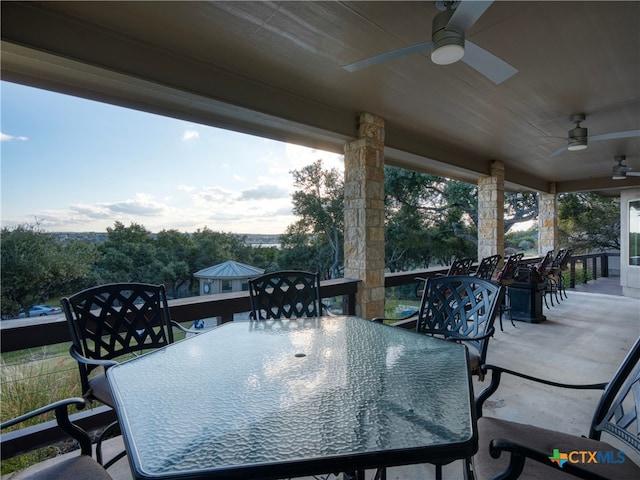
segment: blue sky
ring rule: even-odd
[[[206,227],[216,231],[243,233],[280,233],[296,219],[291,214],[292,179],[289,172],[321,158],[325,167],[343,169],[342,156],[91,101],[0,81],[1,117],[0,131],[1,165],[1,223],[3,227],[38,223],[41,229],[52,232],[69,232],[104,231],[118,221],[128,225],[133,222],[143,225],[152,232],[173,228],[187,233]]]

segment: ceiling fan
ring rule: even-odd
[[[462,1],[437,1],[435,6],[442,11],[434,17],[432,27],[432,41],[424,42],[377,55],[341,67],[350,72],[357,71],[405,55],[432,49],[431,58],[434,63],[442,65],[451,64],[461,60],[495,83],[500,84],[519,71],[517,69],[481,47],[465,39],[465,35],[494,1],[480,1],[464,0]]]
[[[572,151],[579,151],[587,148],[589,141],[593,142],[598,141],[623,138],[640,137],[640,130],[633,130],[614,132],[605,134],[601,134],[593,136],[588,136],[588,128],[580,126],[580,122],[585,121],[586,115],[582,113],[573,115],[568,119],[576,125],[568,131],[567,141],[567,145],[562,147],[550,154],[551,157],[556,156],[567,150]]]
[[[629,176],[640,176],[640,172],[633,172],[631,168],[621,163],[627,158],[623,155],[619,155],[614,157],[614,161],[618,164],[614,166],[612,170],[612,180],[622,180]]]

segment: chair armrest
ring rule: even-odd
[[[68,411],[68,405],[74,405],[79,409],[84,408],[87,404],[83,398],[67,398],[42,407],[5,422],[0,425],[0,429],[4,429],[20,423],[53,410],[55,410],[56,420],[59,427],[66,433],[76,440],[80,445],[82,454],[91,456],[92,450],[90,437],[85,431],[70,421]]]
[[[516,442],[502,438],[496,438],[491,440],[489,448],[490,455],[494,458],[499,458],[503,452],[510,452],[510,460],[507,468],[496,477],[504,480],[517,479],[524,469],[525,461],[528,459],[539,462],[566,474],[589,480],[607,480],[608,478],[582,468],[580,464],[565,463],[561,469],[558,465],[550,460],[548,451],[544,451]]]
[[[331,316],[336,316],[329,308],[329,306],[321,302],[320,303],[320,311],[322,315]]]
[[[85,357],[79,352],[77,350],[73,344],[69,350],[71,356],[77,361],[84,364],[98,366],[102,366],[106,369],[110,367],[118,364],[118,362],[113,360],[90,359]]]
[[[480,393],[476,399],[476,408],[478,418],[482,417],[482,407],[485,401],[498,389],[502,374],[506,374],[554,387],[583,390],[591,389],[600,390],[604,390],[608,383],[584,384],[567,384],[543,379],[493,365],[486,364],[481,367],[482,371],[485,376],[488,371],[492,371],[490,384]]]
[[[418,316],[418,311],[415,312],[410,314],[402,317],[376,317],[371,320],[372,321],[378,323],[383,323],[386,321],[400,322],[408,320]]]
[[[496,330],[492,327],[484,335],[476,336],[465,336],[461,335],[456,332],[449,332],[446,336],[447,340],[463,341],[461,342],[468,341],[480,341],[493,336]]]
[[[197,334],[202,333],[202,330],[190,329],[183,326],[179,323],[175,321],[171,320],[171,326],[172,326],[185,333],[190,333]]]

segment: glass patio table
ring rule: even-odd
[[[268,321],[232,322],[110,368],[107,375],[114,393],[116,409],[133,474],[138,479],[270,479],[328,473],[361,471],[365,469],[419,463],[444,464],[473,455],[477,449],[476,421],[472,404],[473,395],[465,346],[354,317],[342,316]]]

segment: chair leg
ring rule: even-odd
[[[96,445],[96,461],[106,469],[110,467],[126,455],[126,451],[122,451],[105,463],[103,463],[102,448],[103,441],[107,439],[109,434],[113,432],[114,435],[120,434],[120,430],[119,423],[116,421],[107,426],[100,434],[97,440]]]
[[[499,309],[499,322],[500,330],[504,332],[502,318],[504,313],[508,312],[511,324],[515,328],[517,328],[514,322],[512,314],[512,310],[510,302],[510,297],[506,293]]]
[[[473,462],[471,458],[468,458],[464,460],[464,474],[463,476],[464,480],[475,480],[475,475],[474,471]]]
[[[435,475],[436,480],[442,480],[442,465],[440,464],[436,464],[435,466],[436,470]]]
[[[565,283],[562,273],[560,273],[558,277],[558,286],[560,294],[560,298],[563,299],[567,299]]]
[[[542,295],[546,308],[549,309],[549,304],[547,300],[547,286],[546,284],[543,292]]]

